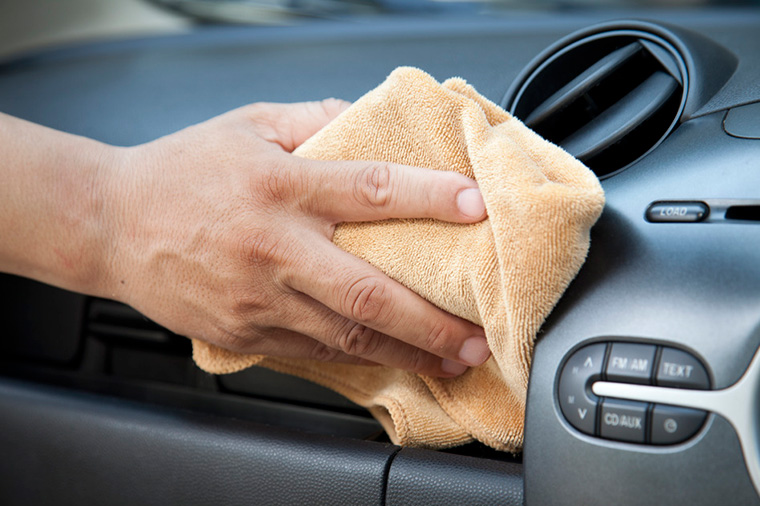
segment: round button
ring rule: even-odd
[[[655,404],[652,411],[651,440],[651,444],[676,444],[686,440],[693,436],[701,427],[706,417],[707,413],[704,411],[665,405]]]

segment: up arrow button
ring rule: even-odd
[[[604,342],[587,346],[575,351],[565,364],[560,375],[559,388],[559,403],[564,416],[571,425],[580,431],[590,435],[595,433],[598,398],[591,393],[590,386],[593,381],[601,378],[602,366],[607,346]]]

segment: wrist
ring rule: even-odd
[[[57,207],[50,219],[49,240],[51,247],[42,263],[45,278],[41,280],[70,290],[93,295],[105,296],[111,283],[109,263],[115,237],[110,188],[114,170],[122,148],[115,147],[84,138],[78,138],[67,145],[67,153],[54,162],[62,164],[57,170],[51,203]]]
[[[114,177],[127,149],[114,147],[86,138],[58,131],[0,113],[0,191],[0,233],[9,240],[0,241],[0,271],[27,277],[66,289],[92,294],[105,295],[110,282],[110,256],[114,249],[113,243],[116,236],[110,195]]]
[[[80,216],[81,222],[78,240],[83,246],[80,250],[82,260],[71,281],[73,290],[88,294],[110,298],[114,298],[115,287],[114,274],[114,259],[118,248],[117,241],[119,237],[120,222],[119,179],[129,148],[117,147],[91,141],[90,146],[83,153],[81,162],[82,173],[78,176],[89,185],[80,193],[81,199],[78,203],[71,202],[70,205],[77,207],[73,214]]]

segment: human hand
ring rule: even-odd
[[[240,352],[353,363],[377,363],[434,376],[452,377],[487,360],[489,353],[482,328],[439,309],[363,261],[339,249],[330,241],[339,222],[424,217],[467,223],[485,219],[485,209],[475,181],[458,174],[375,162],[330,162],[302,159],[289,153],[350,105],[338,100],[298,104],[252,104],[144,145],[119,149],[111,156],[105,203],[106,223],[111,223],[110,262],[98,291],[105,296],[123,301],[174,332]]]

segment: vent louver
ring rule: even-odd
[[[681,56],[668,42],[652,34],[630,30],[615,30],[591,35],[564,46],[552,48],[537,59],[523,74],[505,100],[505,107],[541,135],[580,159],[599,176],[609,175],[631,164],[652,149],[677,125],[686,95],[686,71]]]

